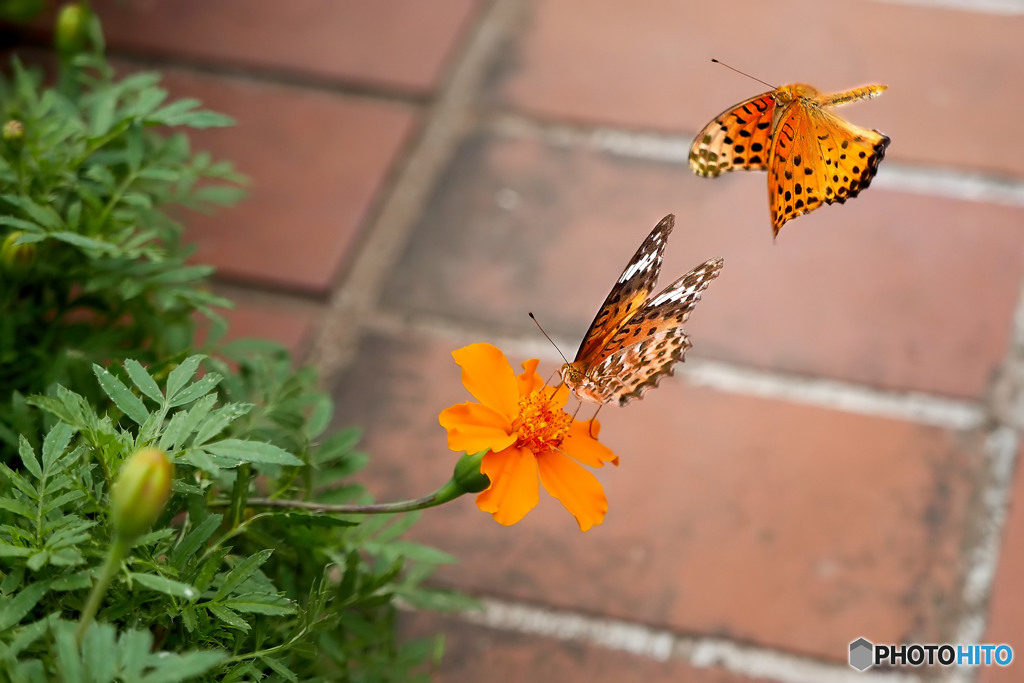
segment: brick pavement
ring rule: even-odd
[[[96,1],[114,55],[128,62],[167,68],[170,87],[238,118],[237,129],[204,132],[199,141],[253,177],[252,197],[236,209],[191,224],[201,259],[219,266],[222,287],[241,302],[238,325],[309,351],[338,398],[339,422],[365,425],[369,487],[382,499],[419,496],[446,480],[454,461],[436,421],[440,409],[467,399],[449,351],[471,341],[494,341],[514,360],[540,356],[543,371],[557,368],[557,357],[524,315],[533,309],[565,350],[571,352],[627,256],[666,212],[679,216],[663,270],[666,279],[716,255],[727,264],[686,327],[695,345],[681,371],[638,404],[602,412],[602,439],[622,456],[622,466],[600,472],[611,505],[606,522],[585,535],[550,497],[512,529],[498,526],[467,499],[427,513],[413,535],[459,557],[438,579],[484,599],[486,612],[462,617],[410,616],[409,633],[446,632],[449,650],[437,680],[825,682],[860,679],[845,663],[846,644],[859,636],[882,641],[1007,642],[1024,653],[1024,478],[1014,472],[1023,417],[1016,411],[1024,345],[1024,157],[1018,138],[996,139],[1021,106],[1018,76],[1024,62],[1021,8],[1009,0],[989,10],[880,2],[685,3],[596,0],[319,1],[288,8],[265,0]],[[873,81],[891,86],[882,98],[842,109],[854,123],[884,131],[894,140],[875,184],[859,198],[792,221],[772,243],[762,173],[701,180],[685,166],[689,139],[708,118],[761,87],[708,62],[714,56],[770,81],[807,81],[834,91]],[[976,672],[903,671],[905,675],[971,680]],[[1020,680],[1017,667],[981,672],[981,681]]]

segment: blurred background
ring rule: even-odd
[[[513,528],[500,527],[467,498],[426,513],[411,535],[459,558],[438,579],[483,600],[484,611],[461,616],[407,615],[409,634],[445,632],[448,650],[438,681],[837,681],[860,676],[845,663],[850,641],[1024,643],[1024,481],[1014,474],[1024,416],[1024,145],[1018,133],[1024,56],[1024,4],[1018,0],[682,3],[669,0],[378,0],[95,1],[112,55],[124,69],[159,68],[174,95],[195,97],[238,120],[235,128],[204,131],[196,142],[251,177],[250,197],[236,208],[189,221],[198,261],[218,266],[217,287],[241,303],[231,316],[236,332],[278,338],[319,367],[338,402],[337,423],[364,426],[370,487],[381,500],[419,497],[447,481],[455,461],[436,419],[441,409],[469,399],[449,353],[464,344],[487,341],[502,348],[514,364],[540,357],[542,375],[556,370],[560,358],[526,316],[532,310],[566,355],[573,354],[595,312],[636,247],[664,214],[678,216],[662,270],[663,285],[712,256],[726,264],[686,326],[694,346],[675,375],[637,403],[603,410],[601,439],[621,456],[621,466],[598,471],[611,505],[605,523],[582,535],[570,515],[542,491],[539,507]],[[827,93],[875,82],[890,86],[882,98],[843,107],[835,113],[892,138],[877,178],[858,198],[792,220],[772,240],[764,172],[703,179],[688,170],[692,136],[720,112],[766,87],[711,62],[714,57],[776,85],[804,81]],[[887,672],[881,679],[1021,680],[1010,669]]]

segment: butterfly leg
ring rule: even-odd
[[[597,435],[594,434],[593,431],[594,420],[596,420],[597,416],[602,408],[603,408],[604,404],[600,404],[592,417],[590,421],[589,428],[589,434],[592,439],[597,439]]]

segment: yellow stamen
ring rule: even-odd
[[[543,390],[534,392],[520,400],[518,406],[518,415],[512,425],[517,435],[516,447],[526,448],[535,453],[540,453],[557,448],[568,433],[573,417],[553,405],[551,400]]]

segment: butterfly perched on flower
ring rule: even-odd
[[[601,404],[615,402],[624,405],[658,383],[661,377],[672,374],[673,366],[680,361],[691,344],[682,327],[705,289],[718,274],[723,265],[722,258],[709,260],[678,279],[652,298],[651,294],[657,282],[668,237],[674,226],[674,216],[670,214],[660,221],[640,246],[613,287],[589,328],[573,362],[563,365],[560,372],[563,381],[580,400]]]
[[[888,86],[870,85],[834,94],[824,94],[807,84],[790,84],[758,95],[722,112],[695,137],[689,156],[690,168],[700,176],[711,177],[736,169],[768,171],[769,202],[773,232],[776,237],[784,222],[820,207],[824,203],[843,203],[869,186],[891,140],[885,134],[854,125],[830,112],[827,108],[880,95]]]

